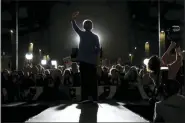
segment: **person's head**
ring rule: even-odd
[[[150,70],[153,74],[157,75],[156,74],[160,72],[161,61],[159,57],[157,56],[151,56],[148,62],[148,66],[149,72]]]
[[[124,67],[124,73],[126,73],[130,70],[130,66],[126,65]]]
[[[116,68],[116,65],[112,65],[112,68]]]
[[[3,77],[8,77],[9,75],[9,71],[5,69],[2,73]]]
[[[123,68],[119,63],[118,65],[117,63],[116,68],[119,72],[123,72]]]
[[[93,24],[91,20],[84,20],[83,24],[83,28],[87,31],[91,31],[93,27]]]
[[[41,65],[39,64],[38,64],[35,66],[39,69],[41,69]]]
[[[59,65],[58,68],[58,70],[59,68],[62,72],[64,68],[64,66]]]
[[[78,71],[78,66],[76,62],[73,62],[71,66],[72,70],[73,73],[77,73]]]
[[[47,68],[44,72],[46,76],[49,76],[50,74],[50,72]]]
[[[66,78],[70,77],[71,73],[69,69],[66,69],[63,74],[64,77]]]
[[[136,81],[138,76],[138,72],[136,67],[134,66],[132,66],[130,70],[131,74],[131,79],[132,81]]]
[[[104,74],[108,74],[109,72],[109,68],[104,66],[102,69]]]
[[[132,66],[125,76],[125,79],[133,82],[137,80],[138,75],[137,68],[134,66]]]
[[[17,71],[13,71],[11,74],[13,83],[16,83],[18,80],[18,75]]]
[[[113,67],[110,71],[110,74],[112,78],[117,78],[118,76],[118,70],[114,68]]]
[[[122,64],[122,60],[123,59],[119,58],[118,57],[117,64]]]
[[[18,75],[21,77],[23,77],[24,76],[24,72],[22,71],[18,71]]]

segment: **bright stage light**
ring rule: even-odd
[[[48,64],[47,63],[47,61],[45,60],[41,60],[41,64],[44,65]]]
[[[28,54],[28,52],[25,56],[26,59],[28,60],[32,60],[33,58],[33,54]]]
[[[129,54],[130,58],[132,55],[133,54]]]
[[[148,65],[149,59],[145,58],[147,59],[144,59],[143,64],[147,66]]]
[[[13,30],[10,30],[10,33],[13,33]]]
[[[138,47],[135,47],[135,51],[137,48]]]
[[[50,56],[48,55],[46,55],[46,60],[50,61],[48,60],[50,60]]]
[[[57,63],[57,61],[53,60],[51,62],[52,65],[56,65]]]
[[[56,69],[57,67],[57,61],[56,60],[52,60],[51,63],[51,65],[55,66]]]

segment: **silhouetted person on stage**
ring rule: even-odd
[[[97,67],[99,60],[100,48],[99,39],[97,35],[96,35],[92,32],[91,31],[93,27],[93,24],[91,20],[85,20],[83,23],[83,29],[84,27],[85,31],[80,30],[75,21],[76,17],[79,13],[80,12],[77,12],[72,15],[72,24],[73,28],[79,36],[80,38],[79,49],[78,53],[77,60],[80,64],[81,82],[81,94],[82,100],[80,101],[84,101],[88,100],[88,98],[90,95],[93,99],[93,101],[97,101],[98,97],[97,91],[97,81],[96,77]]]

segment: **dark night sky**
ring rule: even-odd
[[[151,49],[152,54],[157,54],[158,49],[157,47],[158,43],[157,28],[157,12],[156,5],[150,6],[147,5],[147,2],[139,2],[143,4],[142,5],[146,4],[144,7],[138,4],[131,4],[131,6],[126,2],[120,2],[109,4],[108,5],[105,1],[101,2],[73,2],[70,4],[66,4],[59,2],[53,2],[54,4],[52,7],[45,6],[45,4],[39,3],[36,13],[39,11],[43,11],[42,13],[38,14],[32,18],[38,18],[40,17],[43,22],[41,22],[42,26],[39,30],[33,32],[27,33],[23,33],[19,34],[19,51],[23,56],[26,51],[29,41],[34,42],[35,46],[35,49],[43,49],[47,53],[49,52],[50,56],[55,59],[60,60],[64,57],[70,55],[72,48],[77,46],[76,39],[76,33],[72,30],[70,21],[71,15],[74,11],[80,11],[80,15],[77,19],[77,24],[82,28],[82,23],[84,19],[91,19],[94,23],[94,30],[99,36],[100,34],[101,42],[104,52],[104,56],[109,58],[113,58],[122,57],[126,60],[128,59],[128,53],[133,52],[134,47],[137,46],[137,51],[135,51],[136,59],[141,60],[144,55],[142,55],[144,52],[144,42],[149,41],[153,47]],[[10,40],[7,38],[2,39],[2,49],[8,53],[7,45],[10,44]],[[26,9],[22,7],[19,13],[23,18],[28,16]],[[183,12],[181,11],[176,14],[172,11],[174,18],[182,19]],[[7,18],[11,19],[11,15],[8,15],[6,11],[2,13],[2,19],[6,20]],[[2,32],[6,32],[7,28],[3,28]],[[165,15],[168,20],[170,20],[169,16]],[[22,20],[18,23],[22,24],[24,23]],[[44,19],[42,19],[42,16],[46,15]],[[146,27],[155,28],[153,30]],[[161,26],[165,27],[164,22]],[[44,22],[47,22],[47,24],[43,25]],[[32,7],[33,11],[36,7]],[[38,1],[33,4],[38,4]],[[46,7],[45,10],[41,7]],[[46,9],[49,12],[44,12]],[[167,14],[171,15],[169,11]],[[1,26],[3,27],[3,22]]]

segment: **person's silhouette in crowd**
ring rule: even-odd
[[[20,85],[18,79],[18,75],[17,71],[13,71],[11,75],[11,83],[9,87],[10,87],[9,90],[10,88],[9,98],[11,102],[14,101],[19,101],[20,97],[19,96],[19,91],[20,87],[19,89]]]
[[[155,56],[151,56],[148,63],[148,67],[149,75],[153,82],[154,86],[159,86],[160,82],[159,84],[160,69],[161,65],[161,61],[159,57],[154,55]]]
[[[105,85],[108,85],[109,83],[109,69],[108,68],[104,66],[102,69],[103,70],[102,73],[102,79]]]
[[[71,73],[73,81],[73,86],[80,86],[80,74],[78,66],[76,62],[73,62],[71,67],[72,67]]]
[[[116,68],[114,68],[110,70],[111,79],[110,80],[110,84],[113,85],[118,85],[120,83],[119,72]]]
[[[96,71],[97,71],[96,67],[99,63],[100,51],[100,47],[99,40],[98,36],[91,31],[93,27],[93,24],[91,20],[85,20],[83,23],[83,29],[84,27],[85,31],[80,30],[75,21],[76,17],[78,16],[79,12],[77,12],[72,15],[72,26],[73,28],[79,36],[80,38],[79,49],[78,53],[77,60],[80,64],[81,80],[81,93],[82,101],[87,100],[89,96],[92,96],[94,101],[97,101],[98,97],[97,90],[97,82]]]
[[[37,74],[36,77],[36,86],[43,87],[44,85],[44,79],[42,74]]]
[[[10,79],[10,75],[8,70],[4,70],[2,73],[1,77],[3,78],[1,79],[2,85],[2,102],[4,103],[8,101],[8,93],[9,93],[11,92],[8,92],[12,90],[8,88],[12,85],[9,84],[11,83]]]
[[[63,74],[62,81],[62,83],[66,86],[72,86],[73,85],[72,81],[71,72],[70,70],[66,69]]]
[[[44,72],[45,76],[45,78],[52,76],[51,75],[49,70],[45,70]]]
[[[178,81],[172,80],[168,80],[166,83],[164,90],[165,98],[163,101],[158,102],[155,104],[154,117],[154,123],[157,122],[162,122],[177,123],[181,123],[185,122],[185,97],[181,95],[178,94],[180,87],[180,85]]]

